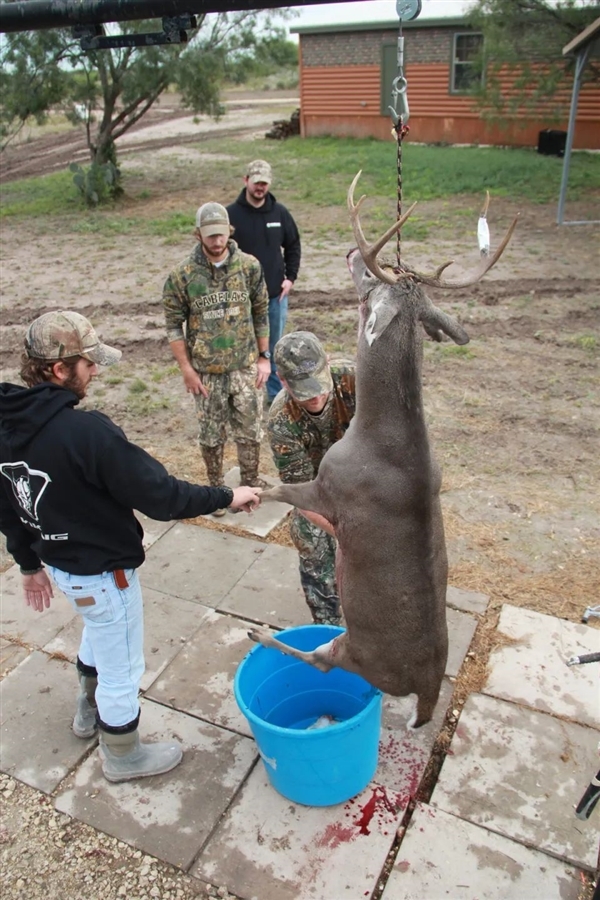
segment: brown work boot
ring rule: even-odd
[[[240,485],[260,488],[264,489],[270,487],[268,483],[259,477],[260,444],[252,442],[245,443],[237,442],[237,451],[240,470]]]
[[[215,447],[209,447],[205,445],[200,445],[202,455],[207,471],[207,477],[209,485],[213,487],[221,487],[224,485],[223,468],[224,445],[220,444]],[[226,509],[217,509],[212,513],[213,517],[223,517],[226,513]]]

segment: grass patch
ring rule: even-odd
[[[472,359],[476,358],[476,353],[469,347],[465,345],[457,345],[452,343],[433,344],[433,352],[434,354],[443,358],[457,358],[463,360]]]
[[[140,394],[144,393],[148,391],[148,387],[144,381],[138,378],[137,378],[129,385],[129,393],[134,394]]]
[[[0,218],[15,216],[29,216],[33,217],[52,214],[66,214],[76,212],[83,212],[83,205],[78,192],[72,181],[72,173],[66,171],[45,176],[23,179],[2,185],[0,192],[1,201]]]

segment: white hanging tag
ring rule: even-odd
[[[482,256],[488,256],[490,251],[490,235],[487,220],[485,216],[480,216],[478,221],[477,234],[480,252]]]

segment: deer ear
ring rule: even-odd
[[[365,322],[364,331],[364,335],[370,347],[376,339],[381,337],[393,319],[398,313],[398,305],[383,297],[372,305],[370,314]]]
[[[443,312],[438,308],[432,305],[421,314],[421,321],[425,330],[428,335],[438,342],[443,339],[442,333],[448,335],[456,344],[461,345],[467,344],[470,339],[467,333],[458,322],[450,316]]]

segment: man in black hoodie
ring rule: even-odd
[[[137,693],[144,669],[142,596],[136,569],[144,562],[143,531],[133,512],[134,508],[161,521],[199,516],[224,507],[249,511],[259,503],[257,488],[204,487],[176,479],[154,458],[127,440],[122,430],[101,412],[76,410],[99,366],[117,363],[122,352],[100,342],[90,322],[74,311],[45,313],[29,326],[20,374],[27,388],[7,383],[0,384],[0,529],[7,538],[7,548],[21,569],[25,602],[39,612],[49,607],[55,582],[85,623],[76,665],[81,689],[72,729],[79,738],[91,738],[99,730],[103,772],[110,782],[169,772],[183,758],[178,742],[141,743],[137,732],[140,712]]]
[[[272,179],[272,170],[268,162],[259,159],[249,163],[244,181],[245,186],[234,203],[227,207],[230,221],[235,230],[233,236],[241,250],[256,257],[262,265],[269,295],[269,357],[271,361],[271,374],[267,382],[267,392],[269,405],[282,388],[273,360],[274,347],[283,334],[287,317],[289,292],[297,278],[301,259],[301,248],[299,232],[293,218],[285,206],[278,202],[269,189]]]

